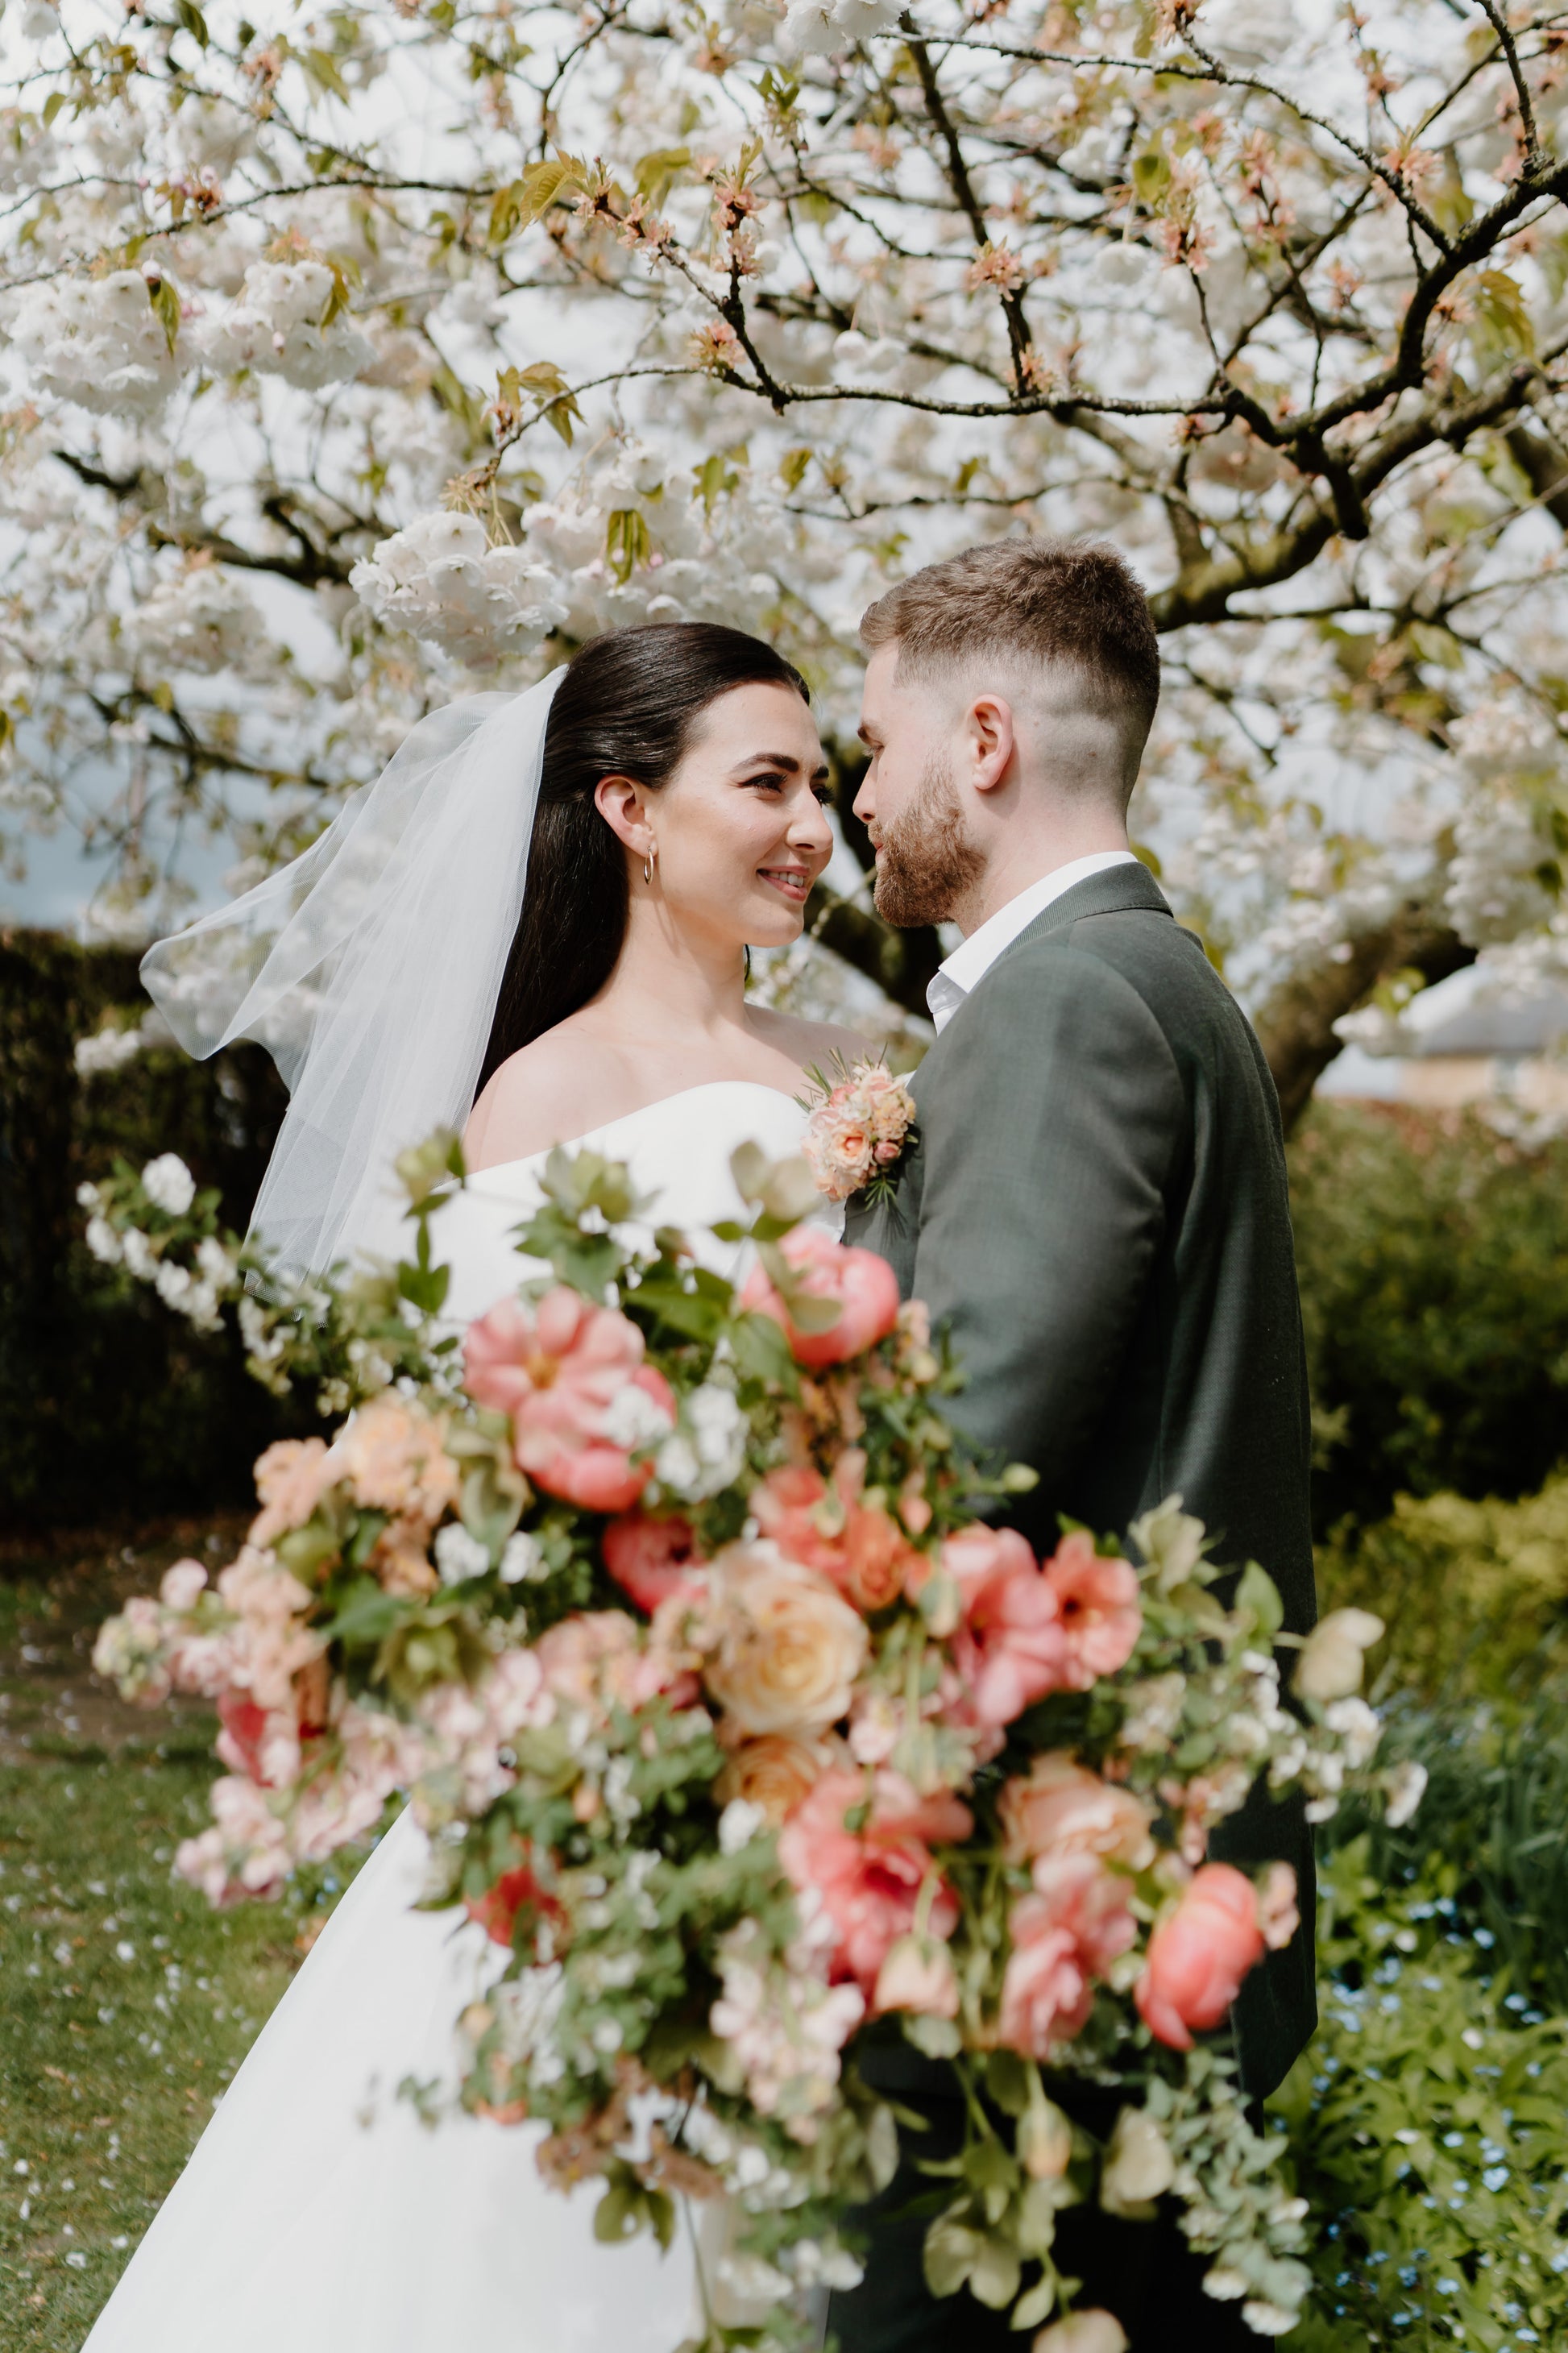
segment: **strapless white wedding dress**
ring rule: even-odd
[[[428,2127],[396,2090],[405,2078],[456,2084],[454,2019],[500,1961],[500,1950],[458,1913],[417,1913],[426,1841],[405,1812],[361,1870],[255,2044],[89,2338],[83,2353],[669,2353],[703,2327],[689,2228],[663,2256],[649,2239],[607,2247],[592,2236],[596,2184],[566,2197],[545,2186],[533,2162],[541,2127],[501,2126],[459,2115]],[[657,1220],[694,1229],[742,1214],[729,1156],[750,1138],[776,1158],[798,1149],[805,1115],[788,1097],[755,1082],[721,1082],[688,1090],[577,1140],[629,1163],[638,1191],[656,1196]],[[508,1234],[539,1200],[543,1155],[483,1172],[437,1221],[433,1240],[454,1271],[447,1308],[466,1322],[515,1287],[522,1270]]]

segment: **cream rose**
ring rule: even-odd
[[[716,1783],[716,1795],[722,1803],[741,1799],[759,1807],[771,1827],[778,1828],[829,1767],[845,1763],[842,1744],[830,1740],[804,1738],[787,1734],[772,1734],[742,1742],[728,1758]]]
[[[706,1616],[714,1644],[704,1670],[704,1682],[741,1730],[753,1736],[780,1733],[808,1736],[824,1731],[845,1714],[869,1641],[865,1622],[824,1577],[788,1560],[769,1542],[729,1546],[712,1561],[711,1606]]]

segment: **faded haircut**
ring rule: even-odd
[[[895,640],[900,649],[895,674],[902,681],[943,681],[989,659],[1015,669],[1050,664],[1076,670],[1100,714],[1125,717],[1142,743],[1152,722],[1161,688],[1157,637],[1143,588],[1120,553],[1104,542],[1014,535],[974,547],[918,571],[869,607],[860,621],[860,640],[868,652]]]

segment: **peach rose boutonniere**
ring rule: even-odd
[[[802,1150],[820,1191],[830,1200],[844,1201],[862,1194],[869,1203],[890,1197],[895,1168],[918,1142],[915,1102],[907,1085],[880,1060],[867,1059],[846,1070],[840,1062],[836,1079],[829,1079],[817,1068],[808,1073],[814,1084],[804,1103],[810,1115]]]

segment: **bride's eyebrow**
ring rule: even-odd
[[[795,774],[801,773],[804,764],[794,754],[762,752],[737,765],[733,773],[738,778],[762,766],[780,769]],[[825,761],[811,771],[813,782],[830,774]]]

